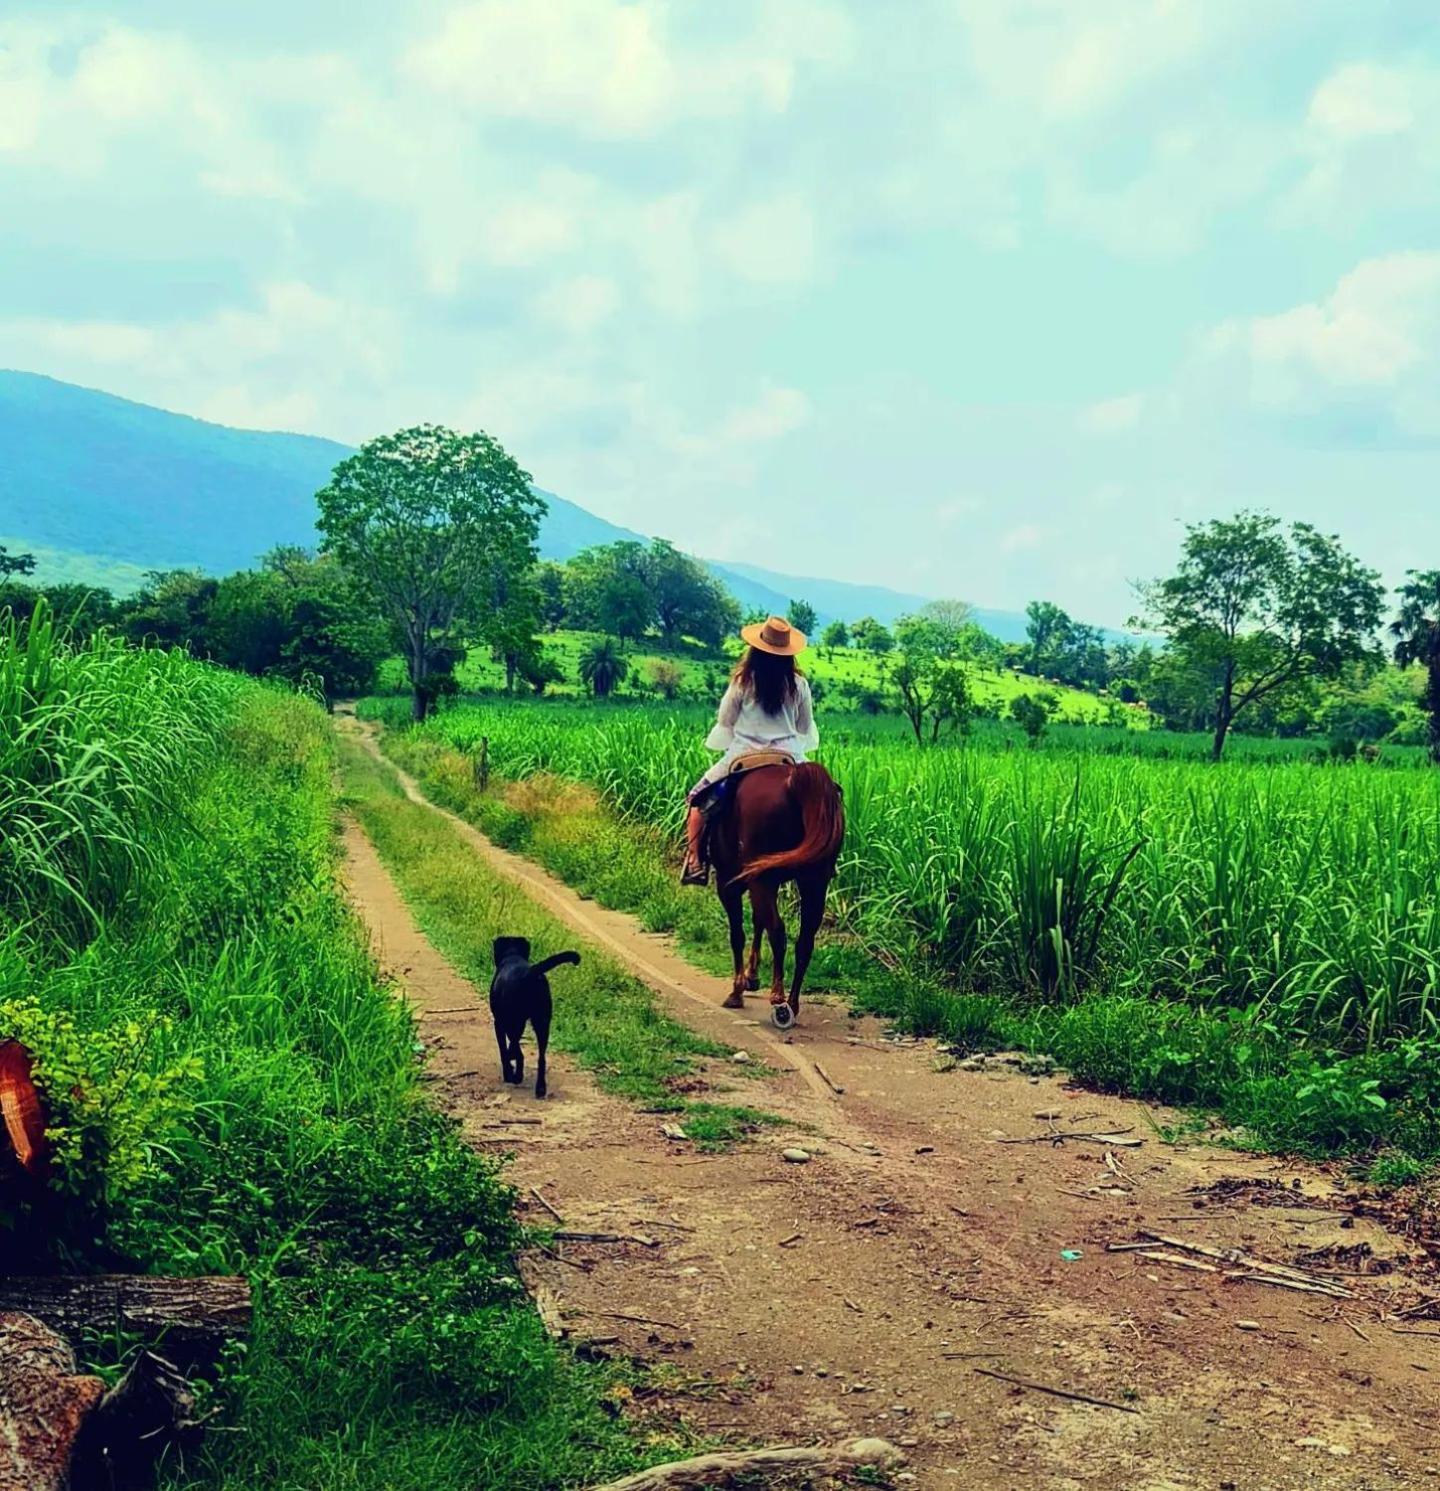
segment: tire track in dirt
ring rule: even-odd
[[[1287,1262],[1300,1247],[1367,1241],[1382,1257],[1397,1245],[1371,1223],[1341,1224],[1315,1209],[1335,1187],[1325,1173],[1270,1158],[1160,1144],[1143,1106],[1004,1071],[938,1071],[932,1046],[886,1042],[874,1021],[849,1019],[834,1001],[807,1001],[801,1027],[783,1037],[754,1016],[719,1009],[729,984],[697,971],[628,918],[598,907],[426,800],[414,782],[387,762],[411,800],[443,815],[484,863],[646,981],[675,1019],[764,1059],[774,1075],[745,1082],[745,1099],[818,1131],[809,1165],[786,1165],[778,1150],[795,1139],[767,1137],[723,1155],[698,1155],[662,1136],[661,1121],[598,1093],[589,1078],[561,1061],[548,1103],[502,1089],[478,992],[474,1016],[426,1015],[421,1029],[444,1040],[435,1062],[449,1101],[477,1142],[514,1148],[516,1181],[539,1188],[573,1228],[643,1234],[655,1245],[567,1245],[565,1260],[535,1258],[529,1268],[560,1300],[575,1333],[672,1367],[675,1379],[701,1383],[699,1396],[677,1392],[673,1406],[715,1432],[753,1443],[878,1433],[904,1443],[921,1487],[1104,1486],[1144,1491],[1186,1488],[1394,1487],[1437,1484],[1440,1432],[1432,1429],[1440,1345],[1393,1336],[1376,1318],[1386,1281],[1368,1282],[1354,1304],[1238,1284],[1103,1249],[1145,1226]],[[425,942],[359,831],[346,836],[357,905],[393,949],[397,915]],[[463,1005],[448,963],[405,940],[411,992],[423,1010]],[[1103,1133],[1133,1125],[1142,1147],[1112,1150],[1117,1177],[1097,1145],[1001,1144],[1044,1136],[1043,1112]],[[1299,1188],[1292,1207],[1207,1204],[1191,1192],[1224,1176]],[[977,1364],[1126,1404],[1134,1413],[1068,1403],[975,1375]],[[719,1060],[701,1074],[719,1092],[735,1075]],[[838,1098],[813,1069],[816,1055],[845,1094]],[[341,719],[380,760],[373,732]],[[356,863],[367,851],[373,861],[356,886]]]

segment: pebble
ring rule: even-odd
[[[808,1163],[811,1157],[809,1151],[796,1147],[788,1147],[782,1150],[782,1158],[788,1162],[798,1164]]]
[[[743,1050],[736,1050],[731,1057],[732,1062],[739,1064],[748,1064],[752,1059],[749,1053]]]
[[[1336,1458],[1347,1458],[1351,1456],[1353,1452],[1348,1446],[1338,1444],[1330,1444],[1327,1448],[1328,1454]]]
[[[920,1442],[918,1438],[914,1436],[900,1437],[896,1442],[902,1448],[917,1448]]]
[[[933,1422],[938,1426],[943,1428],[954,1422],[954,1414],[949,1412],[937,1412],[933,1417]]]
[[[1248,1319],[1240,1319],[1235,1322],[1236,1329],[1247,1331],[1257,1331],[1262,1328],[1259,1322]]]

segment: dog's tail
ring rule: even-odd
[[[542,961],[531,966],[531,973],[537,975],[545,975],[557,967],[565,964],[578,965],[581,961],[580,955],[574,951],[566,951],[554,955]]]

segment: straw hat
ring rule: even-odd
[[[752,647],[764,652],[781,656],[793,656],[801,652],[807,645],[807,637],[782,618],[771,616],[763,624],[759,623],[743,627],[740,634],[743,640]]]

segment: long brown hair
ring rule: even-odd
[[[798,691],[798,681],[803,675],[793,656],[774,654],[749,646],[737,663],[732,674],[731,682],[756,700],[766,714],[777,715],[786,704],[794,700]]]

